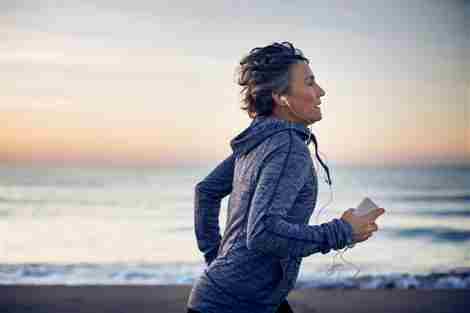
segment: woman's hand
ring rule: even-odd
[[[379,208],[372,211],[365,215],[361,216],[354,215],[352,207],[344,212],[341,218],[352,225],[353,231],[353,243],[356,243],[364,241],[371,237],[373,232],[377,231],[378,227],[375,221],[378,217],[385,213],[385,208]]]

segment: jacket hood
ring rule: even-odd
[[[231,148],[235,154],[246,154],[269,137],[281,131],[285,131],[291,129],[295,131],[294,133],[299,135],[303,141],[311,140],[311,131],[303,124],[285,120],[272,116],[256,116],[248,127],[230,141]]]

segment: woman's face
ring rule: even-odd
[[[319,106],[321,102],[320,97],[324,96],[325,92],[317,83],[309,65],[304,62],[292,64],[290,70],[290,89],[288,93],[284,95],[289,105],[288,107],[284,106],[285,112],[289,115],[288,119],[308,125],[312,124],[322,119],[322,114]]]

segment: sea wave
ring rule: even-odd
[[[431,273],[423,275],[404,273],[397,273],[378,275],[366,275],[355,278],[330,279],[303,281],[301,280],[297,282],[297,288],[304,288],[337,289],[470,289],[470,267],[463,270],[457,269],[449,272],[435,273]]]
[[[395,201],[418,202],[470,202],[470,194],[466,193],[446,194],[433,194],[427,193],[429,194],[417,195],[395,196],[390,196],[382,198],[385,199]]]
[[[470,230],[464,229],[458,229],[447,227],[420,227],[406,228],[388,227],[384,227],[380,230],[385,234],[401,237],[414,238],[419,237],[424,238],[428,238],[434,241],[441,242],[462,242],[470,240]]]
[[[191,285],[204,269],[204,265],[198,264],[107,264],[103,265],[95,264],[70,264],[66,265],[44,264],[0,264],[0,285],[84,285],[166,285],[170,284],[183,285]],[[296,288],[347,289],[470,289],[470,267],[462,267],[443,272],[433,272],[426,274],[392,273],[385,274],[361,275],[356,277],[348,276],[339,278],[308,276],[300,277],[296,284]]]

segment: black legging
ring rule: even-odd
[[[288,302],[286,298],[281,304],[277,310],[276,313],[293,313],[293,311]],[[186,313],[202,313],[202,312],[188,308]]]

